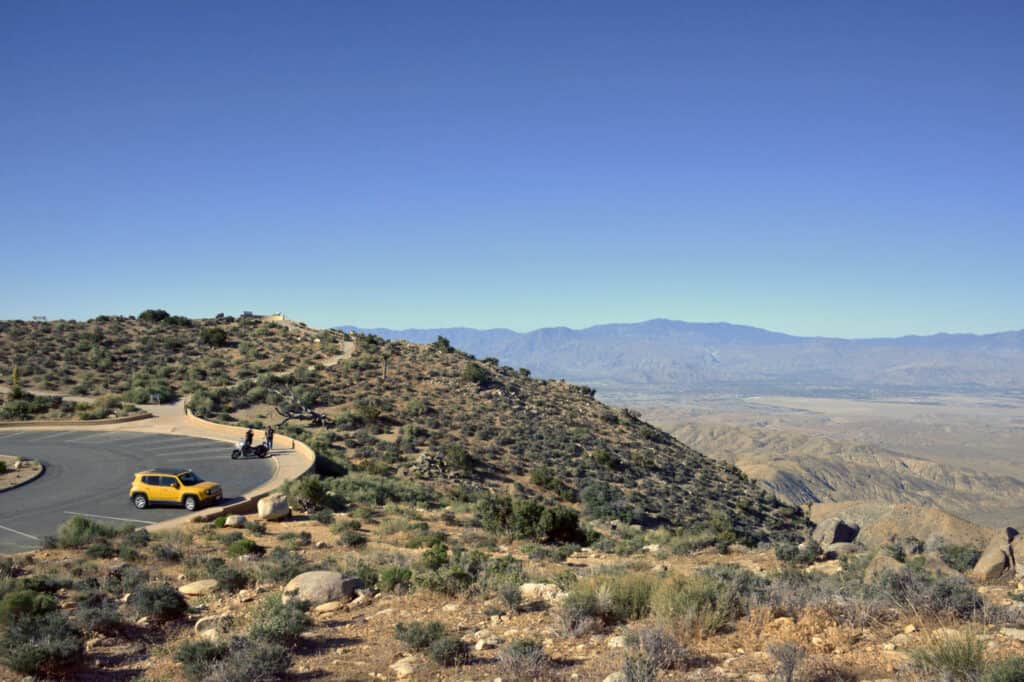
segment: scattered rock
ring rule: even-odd
[[[236,596],[239,602],[249,602],[253,601],[256,597],[256,592],[252,590],[248,589],[241,589]]]
[[[402,658],[389,666],[389,669],[396,674],[397,679],[403,679],[412,676],[416,671],[416,664],[418,661],[417,657],[409,655]]]
[[[823,546],[831,545],[837,543],[851,543],[855,541],[859,533],[860,529],[858,525],[854,523],[849,523],[837,517],[833,517],[825,520],[815,528],[812,534],[813,539]]]
[[[1013,528],[1006,528],[1004,532],[998,532],[985,549],[973,568],[971,576],[979,580],[993,580],[1001,577],[1005,574],[1017,572],[1013,562],[1010,546],[1020,534]]]
[[[607,648],[612,649],[616,649],[625,648],[626,644],[626,637],[621,635],[613,636],[607,638],[606,643]]]
[[[244,516],[235,514],[233,515],[228,515],[225,520],[224,526],[234,528],[245,528],[246,520]]]
[[[231,619],[229,615],[223,614],[221,615],[207,616],[199,619],[195,624],[194,629],[196,635],[203,639],[214,641],[218,641],[224,637],[230,629]]]
[[[188,583],[178,588],[179,592],[185,596],[204,596],[212,593],[216,590],[218,585],[217,580],[213,579],[204,579]]]
[[[329,601],[318,605],[313,608],[313,611],[318,614],[330,613],[345,608],[346,603],[341,601]]]
[[[459,610],[459,605],[454,603],[449,603],[442,606],[442,611],[447,612],[453,612]]]
[[[626,682],[626,678],[623,672],[617,671],[608,675],[604,678],[602,682]]]
[[[830,560],[838,558],[839,556],[855,554],[864,549],[858,544],[850,542],[836,542],[825,546],[823,554],[825,559]]]
[[[361,579],[353,577],[346,577],[336,571],[310,571],[297,576],[290,581],[283,590],[282,601],[286,603],[295,599],[307,602],[314,606],[333,601],[351,601],[356,590],[364,586]]]
[[[1003,627],[999,632],[1003,637],[1024,643],[1024,629],[1011,627]]]
[[[262,498],[258,502],[258,515],[261,520],[274,521],[283,519],[289,517],[291,513],[286,496],[281,493],[274,493]]]
[[[554,603],[562,600],[567,595],[557,585],[550,583],[525,583],[520,586],[520,593],[522,598],[527,601],[542,601],[546,603]]]

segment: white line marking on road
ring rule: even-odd
[[[155,522],[149,521],[141,520],[92,514],[68,511],[62,512],[65,514],[77,516],[90,517],[112,520],[149,525],[153,524]]]
[[[160,461],[166,464],[176,464],[180,462],[208,461],[219,460],[228,460],[230,455],[222,454],[217,455],[212,455],[189,457],[176,457],[178,456],[164,457],[160,458]]]
[[[40,541],[39,538],[23,532],[4,526],[0,525],[0,529],[25,537],[38,541]]]
[[[10,436],[14,437],[25,434],[25,431],[4,431],[0,433],[0,439]]]

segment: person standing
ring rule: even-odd
[[[267,445],[268,451],[272,449],[273,443],[274,434],[274,430],[272,426],[268,425],[265,430],[265,440]]]

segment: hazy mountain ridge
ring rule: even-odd
[[[424,343],[444,335],[457,346],[481,357],[495,357],[507,364],[526,367],[538,375],[587,383],[608,392],[641,388],[672,392],[848,391],[1024,391],[1024,330],[981,335],[944,333],[927,336],[863,339],[794,336],[747,326],[719,323],[695,323],[657,319],[638,323],[600,325],[577,330],[557,326],[524,333],[506,329],[477,330],[469,328],[413,329],[406,330],[339,328]]]

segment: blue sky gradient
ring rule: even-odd
[[[85,317],[160,307],[186,315],[282,310],[313,325],[535,327],[663,318],[744,323],[798,334],[860,337],[950,331],[986,332],[1024,327],[1024,5],[1018,2],[924,2],[628,3],[574,2],[33,3],[0,0],[0,219],[5,282],[0,317]]]

